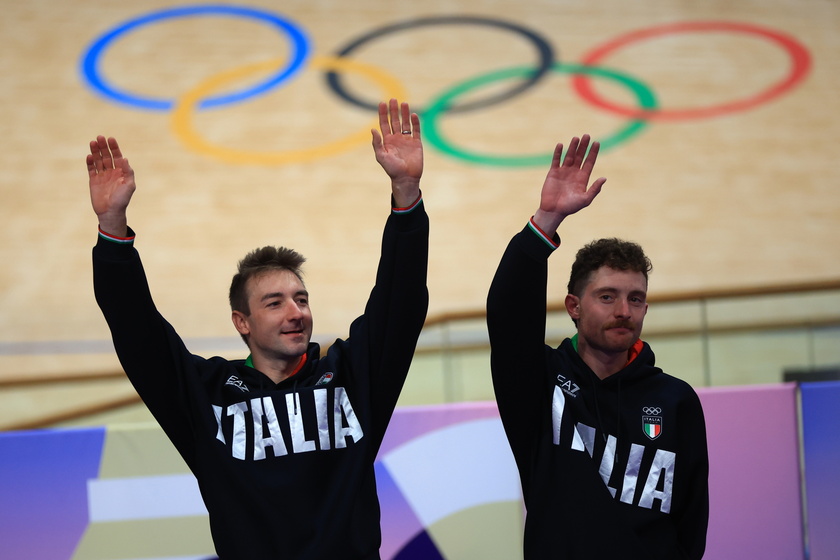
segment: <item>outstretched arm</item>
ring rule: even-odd
[[[589,135],[583,135],[581,139],[572,138],[565,157],[561,159],[563,144],[557,144],[541,193],[539,208],[534,215],[534,223],[551,238],[559,225],[568,216],[575,213],[589,205],[599,193],[606,179],[602,177],[594,181],[587,190],[587,186],[600,148],[599,142],[594,142],[587,155],[590,139]]]
[[[124,237],[128,234],[126,210],[136,187],[133,170],[122,154],[116,139],[100,136],[90,142],[90,153],[86,158],[92,207],[99,220],[99,227],[106,233],[119,237]]]
[[[423,170],[423,150],[420,133],[420,124],[418,114],[410,112],[408,103],[400,103],[392,98],[388,104],[383,102],[379,104],[379,119],[380,131],[372,129],[372,143],[376,159],[391,179],[392,194],[397,207],[408,207],[416,201],[420,194],[420,180]]]

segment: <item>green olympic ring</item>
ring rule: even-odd
[[[438,125],[440,115],[447,110],[453,100],[475,88],[506,79],[527,77],[533,73],[533,67],[523,66],[491,72],[465,81],[440,95],[423,113],[423,138],[443,153],[472,163],[485,165],[515,167],[546,165],[551,161],[552,154],[512,156],[502,156],[479,153],[456,147],[445,139],[440,132]],[[648,86],[629,76],[607,68],[565,63],[554,63],[552,70],[559,73],[576,75],[582,74],[611,80],[629,88],[635,96],[641,109],[652,110],[658,107],[657,101],[653,92]],[[634,118],[613,134],[600,140],[602,150],[610,149],[642,131],[648,124],[644,118]]]

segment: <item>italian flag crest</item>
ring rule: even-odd
[[[662,416],[657,416],[645,415],[642,417],[643,431],[649,439],[654,440],[660,436],[662,432]]]

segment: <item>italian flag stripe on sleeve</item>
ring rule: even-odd
[[[398,207],[392,208],[392,212],[396,214],[405,214],[409,213],[417,207],[420,203],[422,199],[422,192],[418,197],[410,206],[402,208],[403,207]]]
[[[105,232],[101,228],[97,230],[100,237],[109,241],[122,244],[131,244],[135,241],[135,236],[123,237],[114,236]]]
[[[537,226],[532,217],[529,221],[528,224],[531,230],[545,243],[553,250],[559,248],[559,243],[558,243],[544,232],[542,229]]]

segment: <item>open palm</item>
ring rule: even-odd
[[[592,147],[587,154],[590,138],[587,134],[580,139],[574,137],[570,143],[565,158],[561,158],[563,147],[562,143],[557,145],[554,152],[551,165],[548,172],[541,193],[540,202],[540,211],[561,216],[567,216],[577,212],[591,203],[600,191],[606,179],[600,177],[587,189],[590,178],[598,153],[600,146],[598,142],[593,143]]]
[[[395,99],[391,99],[389,103],[379,103],[379,118],[380,130],[372,129],[372,143],[376,159],[391,179],[394,198],[398,205],[405,206],[414,202],[419,195],[419,184],[423,171],[423,149],[420,132],[420,124],[418,115],[410,112],[408,103],[400,103]]]
[[[126,220],[125,216],[127,207],[136,188],[134,173],[127,159],[123,157],[116,139],[98,136],[96,140],[90,142],[91,153],[85,158],[89,175],[90,196],[93,209],[99,218],[101,227],[111,233],[122,233],[118,231],[109,231],[109,228],[121,230]]]

